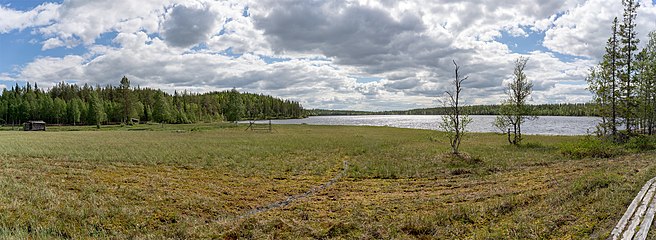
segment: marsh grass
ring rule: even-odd
[[[578,142],[582,137],[544,136],[525,136],[527,144],[519,147],[508,146],[503,136],[495,134],[470,134],[462,144],[463,156],[447,155],[449,145],[433,131],[377,127],[295,126],[276,126],[273,134],[244,131],[245,126],[229,124],[204,124],[200,125],[164,125],[110,126],[96,130],[85,127],[50,128],[48,132],[1,131],[0,139],[0,238],[143,238],[150,239],[173,238],[282,239],[317,238],[441,238],[448,239],[605,238],[642,184],[655,175],[654,154],[649,152],[606,159],[592,158],[572,158],[560,153],[560,145]],[[300,194],[329,180],[341,171],[344,160],[350,164],[345,176],[329,188],[280,208],[239,219],[250,210]]]

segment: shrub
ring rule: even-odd
[[[560,150],[563,155],[573,158],[580,159],[588,157],[597,158],[609,158],[618,156],[626,154],[626,151],[622,147],[611,142],[605,141],[595,138],[590,137],[586,137],[586,138],[574,143],[562,144]]]
[[[638,135],[633,137],[626,143],[625,147],[628,149],[639,151],[643,151],[652,150],[656,149],[656,145],[655,145],[653,140],[652,137],[644,135]]]

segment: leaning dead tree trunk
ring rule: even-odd
[[[460,107],[460,96],[462,89],[462,82],[469,77],[460,78],[460,68],[453,59],[453,63],[455,66],[455,78],[453,82],[455,88],[454,91],[446,91],[447,97],[443,104],[448,108],[448,114],[443,116],[440,125],[441,129],[445,131],[450,142],[452,153],[458,155],[459,153],[459,147],[467,125],[472,121],[467,115],[462,115]]]

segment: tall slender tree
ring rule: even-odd
[[[121,93],[122,113],[122,117],[121,121],[124,123],[128,123],[130,119],[132,111],[132,95],[130,87],[130,83],[129,79],[125,76],[124,75],[120,82],[119,88]]]
[[[619,27],[619,31],[618,33],[621,46],[619,50],[619,59],[621,64],[620,81],[620,89],[623,94],[622,100],[623,104],[623,116],[626,130],[631,133],[634,126],[636,102],[634,89],[636,84],[634,80],[635,75],[634,56],[639,42],[636,31],[636,24],[637,8],[639,7],[639,3],[634,0],[623,0],[622,2],[624,7],[623,20]]]
[[[598,134],[604,136],[609,135],[614,139],[617,135],[617,127],[620,123],[618,121],[618,108],[617,104],[619,95],[618,92],[618,80],[619,66],[618,62],[619,54],[618,29],[618,19],[615,18],[611,29],[612,33],[607,42],[606,47],[606,52],[598,66],[592,68],[589,75],[586,79],[589,85],[588,89],[593,93],[597,114],[602,117],[602,122],[598,126]]]

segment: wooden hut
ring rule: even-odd
[[[29,121],[24,123],[24,131],[46,131],[46,123],[43,121]]]

